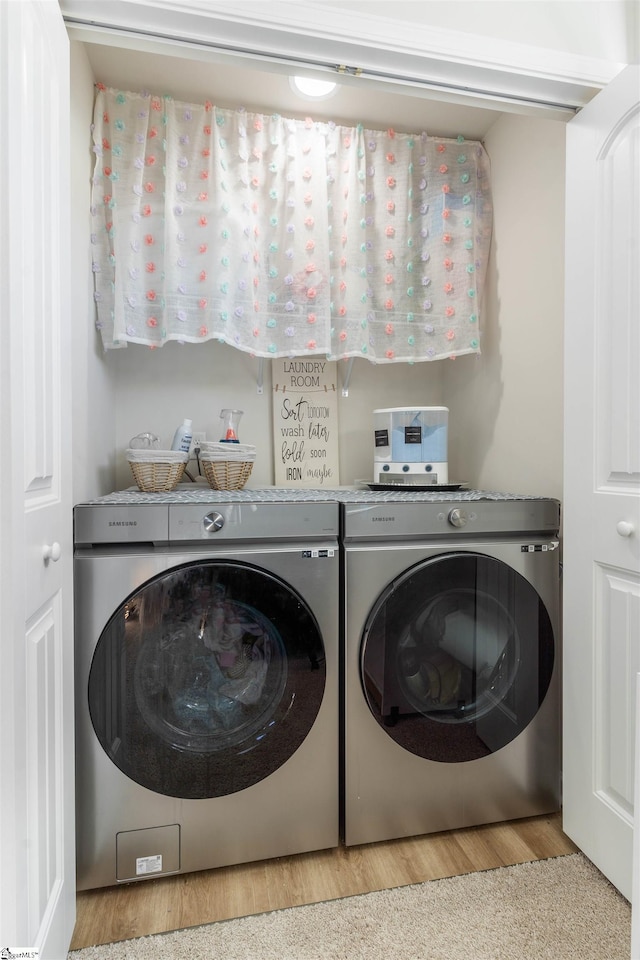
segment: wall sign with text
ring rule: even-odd
[[[339,485],[337,378],[336,362],[310,358],[272,360],[273,392],[273,430],[276,486],[295,487],[335,487]]]

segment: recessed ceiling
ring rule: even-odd
[[[425,132],[433,136],[453,137],[461,135],[468,139],[481,139],[501,113],[491,109],[445,102],[422,95],[409,87],[390,92],[383,82],[350,76],[343,78],[338,91],[330,100],[312,103],[295,96],[285,72],[213,62],[181,56],[162,55],[94,43],[85,43],[85,48],[96,80],[109,86],[134,92],[143,90],[157,94],[169,94],[180,101],[199,102],[208,99],[219,107],[234,108],[240,106],[259,112],[277,113],[295,118],[311,115],[316,119],[351,125],[360,123],[371,129],[393,128],[400,132]]]

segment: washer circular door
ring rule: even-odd
[[[110,759],[131,779],[159,794],[190,799],[221,797],[249,787],[272,774],[299,748],[313,725],[321,705],[325,684],[324,646],[317,621],[303,599],[287,583],[257,567],[239,562],[209,560],[181,565],[148,581],[114,612],[98,640],[89,675],[89,709],[95,733]]]
[[[369,615],[362,636],[360,665],[362,686],[370,711],[389,736],[400,746],[422,758],[444,762],[464,762],[486,756],[506,746],[524,730],[538,712],[550,684],[554,662],[554,640],[552,624],[544,604],[532,585],[512,568],[497,559],[469,552],[441,554],[415,565],[387,586]]]

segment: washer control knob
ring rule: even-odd
[[[449,523],[456,528],[460,528],[466,525],[468,518],[466,511],[460,508],[454,508],[449,512],[448,519]]]
[[[208,533],[217,533],[224,525],[224,517],[219,513],[215,511],[212,511],[205,516],[203,520],[204,529]]]

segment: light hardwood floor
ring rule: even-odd
[[[71,949],[141,936],[378,890],[573,853],[578,849],[562,831],[560,814],[545,816],[392,841],[328,850],[111,887],[77,894],[77,920]]]

